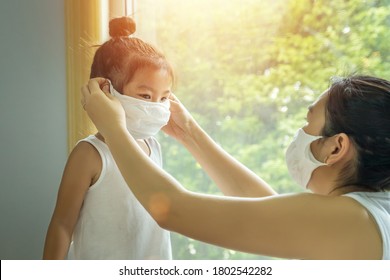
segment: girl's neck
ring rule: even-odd
[[[136,139],[137,142],[141,149],[149,156],[151,155],[151,150],[146,140],[142,139]],[[104,137],[98,132],[95,135],[95,137],[105,143]]]

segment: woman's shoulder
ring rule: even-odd
[[[357,201],[364,206],[371,209],[372,208],[376,208],[381,209],[389,213],[390,215],[390,192],[388,191],[383,191],[379,192],[353,192],[345,194],[343,196],[352,198],[353,199]]]
[[[376,220],[367,208],[357,200],[345,195],[335,196],[326,196],[311,194],[307,199],[303,199],[307,204],[306,214],[302,213],[302,216],[313,216],[312,225],[320,229],[322,241],[329,237],[334,236],[329,240],[334,244],[343,249],[339,251],[340,255],[337,257],[346,258],[381,259],[382,247],[381,234],[377,226]],[[331,247],[331,244],[323,243],[326,247]],[[310,210],[314,213],[309,214]],[[337,248],[332,249],[337,250]]]

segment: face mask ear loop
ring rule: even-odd
[[[323,163],[327,166],[330,166],[330,164],[327,164],[327,160],[329,159],[329,156],[325,156],[324,161],[323,159]],[[323,137],[319,139],[323,139],[327,136],[322,136]]]
[[[324,164],[328,165],[326,161],[327,161],[329,157],[327,156],[326,156],[323,162],[324,162]]]
[[[111,95],[115,96],[116,94],[114,93],[117,93],[119,95],[124,95],[120,93],[113,87],[113,86],[110,80],[106,80],[109,82],[110,91]]]

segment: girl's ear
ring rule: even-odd
[[[348,152],[350,151],[351,147],[351,140],[346,133],[340,133],[338,134],[333,136],[328,139],[327,138],[326,149],[326,157],[324,161],[327,165],[332,165],[345,159],[349,153]]]

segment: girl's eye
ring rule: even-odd
[[[146,94],[140,94],[138,95],[144,99],[150,99],[151,98],[150,95]]]
[[[169,98],[165,97],[162,97],[160,101],[161,102],[163,102],[167,100]]]

